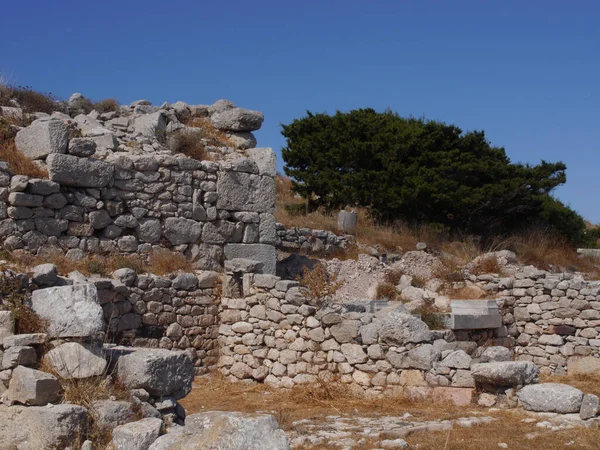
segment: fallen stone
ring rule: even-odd
[[[411,369],[430,370],[435,362],[439,361],[441,356],[441,352],[431,344],[425,344],[403,353],[398,353],[391,351],[388,352],[387,357],[388,361],[396,368],[407,369]]]
[[[408,343],[415,343],[430,342],[432,339],[432,334],[427,325],[421,320],[413,316],[402,307],[398,309],[391,311],[384,316],[381,321],[381,325],[378,330],[379,338],[385,343],[389,345],[397,345],[402,346]]]
[[[276,269],[276,251],[274,246],[265,244],[226,244],[224,248],[224,252],[226,260],[239,259],[244,259],[256,261],[262,264],[262,269],[259,273],[275,275]]]
[[[117,363],[117,377],[130,389],[144,389],[154,397],[161,397],[172,395],[178,398],[182,398],[190,392],[194,375],[194,368],[191,358],[184,352],[178,352],[162,349],[133,348],[130,353],[119,357]]]
[[[32,294],[32,308],[40,317],[48,322],[48,336],[65,338],[72,337],[88,337],[93,336],[97,333],[104,331],[104,324],[103,311],[99,303],[97,290],[95,284],[76,284],[76,285],[56,287],[36,290]]]
[[[4,370],[12,368],[20,365],[25,366],[34,366],[37,362],[37,355],[34,348],[27,346],[13,346],[5,350],[2,356],[2,369]]]
[[[527,361],[505,361],[501,362],[472,364],[471,371],[476,383],[498,386],[521,386],[539,382],[539,369],[534,363]]]
[[[155,418],[146,418],[138,421],[118,426],[113,430],[112,434],[113,438],[112,443],[115,450],[145,450],[149,449],[151,445],[159,436],[162,426],[162,420]]]
[[[23,366],[19,366],[13,370],[8,390],[4,394],[9,402],[15,402],[26,405],[33,406],[42,406],[59,399],[61,388],[60,384],[56,377],[48,373],[29,368]]]
[[[52,154],[61,154],[67,151],[69,139],[69,134],[68,127],[60,120],[53,119],[45,121],[37,120],[27,127],[20,130],[15,137],[15,142],[17,149],[32,159],[43,159]]]
[[[32,279],[35,284],[40,287],[52,286],[57,283],[58,277],[58,272],[57,267],[53,264],[41,264],[33,268],[33,274]]]
[[[226,412],[213,411],[204,413],[190,415],[186,418],[184,427],[174,435],[168,434],[160,438],[151,446],[150,450],[205,449],[233,450],[289,450],[290,446],[286,433],[281,429],[273,416],[264,414],[250,414],[235,412]]]
[[[600,400],[598,396],[591,394],[584,394],[582,401],[581,407],[579,413],[581,419],[584,420],[590,419],[597,416],[599,411],[600,405]]]
[[[480,362],[492,362],[511,361],[513,356],[512,351],[506,347],[496,346],[492,346],[486,348],[479,359]]]
[[[580,390],[568,385],[556,383],[544,383],[540,384],[526,386],[517,393],[518,398],[525,410],[540,412],[554,412],[563,414],[574,413],[578,413],[581,407],[584,394]]]
[[[220,130],[229,131],[254,131],[259,129],[264,121],[264,117],[262,113],[258,111],[249,110],[241,108],[233,108],[211,115],[211,122],[214,127]]]
[[[62,378],[69,379],[81,379],[104,375],[108,362],[102,357],[98,356],[80,344],[75,342],[67,342],[51,350],[45,355],[44,359]]]
[[[36,406],[12,406],[0,405],[0,441],[2,448],[10,449],[29,450],[54,449],[65,449],[72,445],[75,437],[84,436],[87,428],[87,410],[81,406],[69,404],[59,404],[40,407]]]
[[[131,403],[126,401],[102,400],[98,400],[93,402],[90,409],[90,413],[98,424],[108,427],[113,428],[117,426],[122,425],[130,421],[135,416],[135,412]]]
[[[21,334],[8,336],[3,339],[2,344],[5,349],[15,346],[26,346],[41,345],[47,343],[47,335],[44,333],[32,333],[28,334]]]

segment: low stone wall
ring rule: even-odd
[[[10,175],[8,164],[0,163],[0,246],[9,250],[21,249],[40,255],[60,251],[73,259],[83,259],[87,253],[130,253],[145,254],[157,247],[167,247],[184,254],[195,263],[195,268],[213,270],[222,267],[223,259],[244,257],[262,261],[264,273],[275,273],[275,245],[277,237],[274,217],[275,195],[275,158],[271,149],[249,149],[250,158],[241,156],[219,163],[166,154],[136,155],[122,152],[111,153],[103,160],[63,154],[51,154],[46,161],[51,179],[47,180]]]
[[[498,293],[503,312],[503,320],[508,329],[508,333],[516,339],[515,351],[519,360],[533,361],[542,368],[543,373],[565,374],[569,359],[585,356],[600,357],[600,282],[587,282],[582,277],[567,273],[554,274],[527,267],[513,277],[507,278],[484,276],[484,288],[489,291]]]
[[[311,254],[330,254],[336,251],[347,249],[355,240],[354,236],[348,235],[338,235],[326,230],[316,230],[305,228],[292,227],[287,229],[283,224],[277,223],[276,227],[277,231],[277,239],[276,244],[279,249],[286,251],[300,251]]]
[[[391,308],[377,312],[375,303],[364,303],[322,306],[310,305],[294,281],[286,281],[269,275],[245,274],[242,281],[245,298],[223,297],[221,304],[219,335],[220,352],[219,367],[224,374],[235,379],[250,379],[284,387],[317,381],[317,376],[322,379],[335,379],[364,390],[377,392],[385,389],[406,390],[411,395],[427,395],[434,392],[439,396],[465,396],[471,401],[471,390],[476,384],[470,368],[477,362],[511,359],[511,350],[500,348],[501,356],[485,354],[486,347],[479,347],[474,340],[458,341],[452,330],[432,331],[422,322],[407,312]],[[487,339],[486,345],[494,344],[494,340]]]

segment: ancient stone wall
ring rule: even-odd
[[[277,247],[282,250],[295,252],[299,251],[310,254],[323,254],[328,255],[340,251],[346,250],[351,244],[355,242],[354,236],[348,235],[338,235],[326,230],[316,230],[296,227],[286,228],[283,224],[277,223]]]
[[[276,223],[273,215],[275,203],[275,159],[272,149],[248,149],[248,158],[240,155],[219,162],[203,161],[172,154],[133,154],[122,152],[111,153],[103,160],[64,154],[52,154],[45,158],[50,180],[34,179],[24,176],[12,176],[7,164],[0,162],[0,246],[10,250],[22,249],[40,255],[56,251],[65,253],[73,259],[81,259],[91,253],[130,253],[145,254],[158,247],[166,247],[184,254],[195,263],[196,268],[213,270],[221,267],[225,258],[247,258],[262,261],[264,273],[275,273]]]

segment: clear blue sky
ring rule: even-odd
[[[484,129],[492,144],[505,147],[511,160],[537,164],[541,159],[566,162],[568,183],[557,190],[556,195],[594,223],[600,220],[600,1],[581,1],[533,0],[461,1],[350,0],[328,1],[184,1],[128,0],[112,1],[32,0],[3,3],[0,24],[2,30],[0,72],[10,80],[65,97],[77,91],[95,100],[113,96],[124,104],[144,97],[155,103],[181,100],[191,103],[210,103],[224,97],[243,107],[260,110],[265,113],[265,123],[257,135],[260,146],[272,146],[278,153],[284,141],[280,133],[280,123],[288,123],[308,111],[332,113],[365,106],[454,123],[465,130]]]

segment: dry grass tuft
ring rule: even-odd
[[[168,143],[170,150],[174,153],[182,153],[187,156],[199,160],[204,160],[208,159],[208,155],[203,138],[202,132],[197,131],[179,130],[169,136]]]
[[[396,289],[396,285],[386,281],[377,284],[376,289],[375,298],[381,300],[388,300],[393,301],[397,299],[398,293]]]
[[[27,297],[27,293],[18,279],[6,277],[0,277],[0,295],[1,303],[0,308],[11,311],[13,317],[15,322],[15,330],[17,334],[38,333],[46,332],[48,325],[46,321],[37,315],[30,306],[26,303]]]
[[[600,396],[600,374],[578,374],[576,375],[552,376],[541,376],[541,382],[546,383],[561,383],[570,385],[575,387],[583,392]]]
[[[18,150],[13,140],[10,140],[5,142],[0,142],[0,160],[8,162],[11,173],[15,175],[26,175],[33,178],[37,178],[48,179],[48,172],[37,165],[30,159],[28,157]]]
[[[220,147],[227,147],[231,145],[228,137],[224,132],[213,127],[209,118],[204,118],[194,117],[185,122],[186,126],[195,128],[202,138],[206,139],[209,145]]]
[[[148,272],[159,275],[162,275],[176,272],[181,270],[185,272],[193,272],[193,265],[183,254],[164,249],[160,249],[152,252],[149,256],[147,265],[145,268]]]
[[[300,287],[304,289],[310,303],[314,305],[321,305],[325,302],[343,285],[343,281],[337,279],[337,275],[328,273],[326,268],[322,263],[318,263],[311,269],[304,267],[301,275],[297,280],[299,283]]]
[[[112,98],[108,98],[94,103],[93,108],[100,113],[110,112],[114,111],[118,111],[120,105],[117,99]]]
[[[62,111],[64,108],[60,101],[51,93],[43,93],[35,91],[30,86],[18,86],[6,84],[0,82],[0,105],[10,106],[10,100],[15,99],[25,113],[42,112],[50,114],[55,111]]]
[[[397,269],[390,269],[384,274],[384,278],[385,282],[389,283],[395,286],[399,284],[402,276],[405,273],[401,270],[396,268]]]
[[[480,258],[475,265],[471,268],[471,272],[476,275],[487,274],[501,274],[503,271],[498,262],[496,256],[489,256],[484,258]]]

